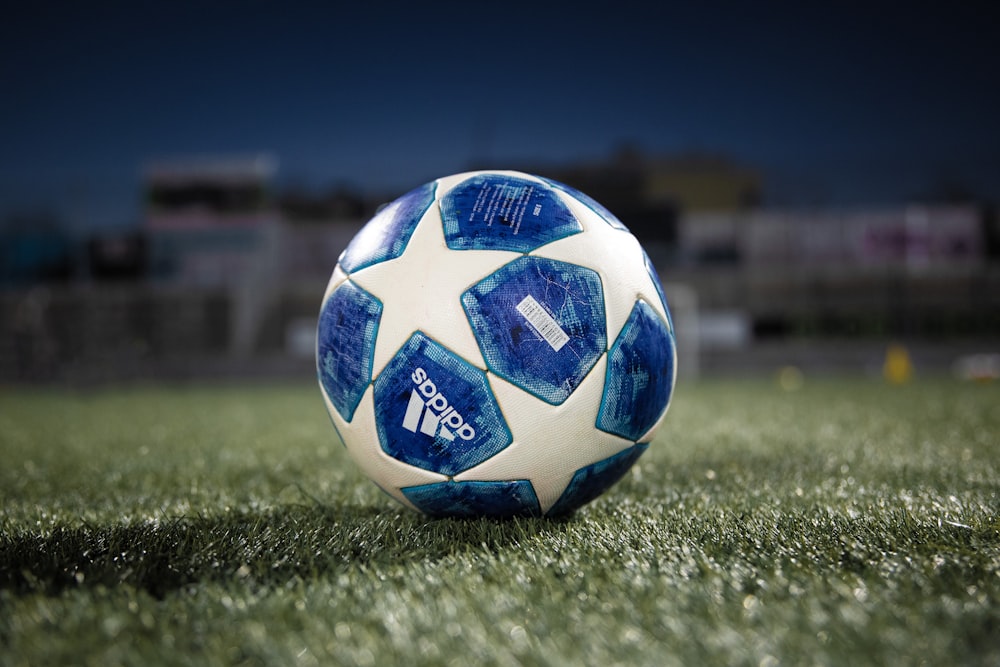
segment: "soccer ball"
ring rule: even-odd
[[[598,496],[624,475],[647,448],[667,412],[676,377],[674,329],[658,277],[640,243],[612,213],[582,192],[548,179],[513,171],[476,171],[444,177],[414,189],[381,209],[344,250],[327,286],[319,317],[316,355],[319,384],[333,424],[353,460],[387,495],[431,516],[551,516],[569,513]]]

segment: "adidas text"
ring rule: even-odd
[[[411,378],[416,386],[412,391],[403,420],[403,427],[415,433],[419,431],[430,436],[440,436],[450,441],[457,435],[464,440],[472,440],[476,434],[475,430],[440,392],[423,367],[418,367],[411,373]]]

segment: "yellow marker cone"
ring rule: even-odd
[[[902,345],[897,343],[893,343],[888,346],[883,367],[883,376],[890,384],[903,384],[910,381],[912,377],[914,368],[907,349]]]

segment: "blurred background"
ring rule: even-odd
[[[890,368],[994,377],[1000,372],[1000,93],[996,3],[832,3],[826,7],[791,2],[617,3],[583,9],[529,2],[481,3],[121,2],[26,2],[4,9],[0,46],[0,382],[85,384],[141,380],[311,376],[319,301],[340,251],[379,205],[432,178],[475,168],[511,168],[537,173],[575,186],[609,207],[643,242],[663,279],[680,337],[682,376],[792,372],[884,373]]]

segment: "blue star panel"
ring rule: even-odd
[[[382,449],[393,458],[424,469],[448,475],[456,474],[486,460],[509,445],[513,439],[496,402],[484,373],[420,332],[416,332],[389,363],[373,384],[376,426]]]
[[[596,498],[620,479],[649,446],[645,444],[637,444],[611,457],[577,470],[572,479],[560,497],[547,513],[548,517],[567,514]]]
[[[543,183],[516,177],[498,174],[483,174],[468,178],[443,195],[440,203],[443,226],[448,247],[457,250],[503,250],[527,253],[547,243],[582,231],[582,226],[551,188]]]
[[[354,238],[342,254],[339,261],[341,267],[345,272],[350,273],[387,260],[397,258],[403,253],[416,226],[434,200],[436,183],[431,182],[413,190],[395,200],[384,208],[370,220]]]
[[[604,393],[596,424],[599,429],[635,441],[639,440],[656,422],[668,405],[672,389],[674,358],[671,333],[666,324],[651,306],[640,300],[635,305],[626,323],[609,351]]]
[[[512,383],[552,404],[560,404],[567,399],[606,350],[607,341],[603,292],[600,277],[593,270],[565,262],[527,255],[509,263],[465,292],[461,300],[490,370]]]
[[[542,513],[532,485],[526,480],[507,481],[483,481],[445,482],[402,488],[402,492],[411,502],[428,515],[473,518],[482,516],[499,517],[526,516],[538,516]]]
[[[334,406],[345,420],[350,421],[359,402],[371,379],[374,349],[382,308],[381,302],[373,296],[350,281],[346,281],[335,290],[322,306],[319,318],[317,334],[317,370],[321,384]]]

